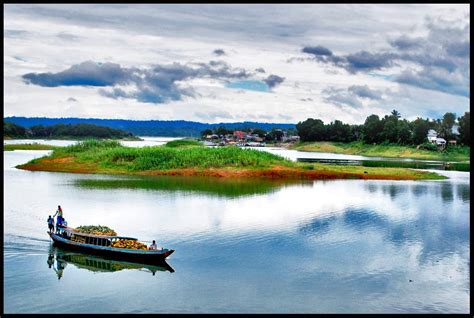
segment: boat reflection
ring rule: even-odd
[[[167,272],[166,271],[173,273],[174,269],[164,261],[153,264],[146,264],[131,262],[126,262],[84,253],[73,252],[51,245],[50,248],[47,261],[48,266],[56,272],[58,279],[62,278],[64,271],[68,264],[71,264],[77,268],[95,272],[113,272],[123,270],[138,270],[151,272],[154,277],[157,271]]]

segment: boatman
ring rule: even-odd
[[[58,207],[58,208],[56,212],[53,216],[53,219],[57,214],[57,222],[56,220],[57,227],[62,224],[63,214],[63,212],[59,204]]]
[[[149,250],[157,250],[157,245],[154,239],[152,243],[149,247]]]

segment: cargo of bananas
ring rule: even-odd
[[[72,242],[73,241],[81,243],[85,243],[85,238],[76,236],[73,236],[72,238]]]
[[[89,225],[85,226],[80,226],[76,228],[75,227],[75,231],[88,234],[99,235],[115,236],[118,234],[113,230],[106,226],[96,225],[98,226],[92,225]]]
[[[147,250],[147,246],[144,244],[134,240],[129,240],[121,239],[112,243],[112,247],[121,248],[133,249],[142,250]]]

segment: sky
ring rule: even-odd
[[[328,123],[337,119],[349,124],[360,124],[371,114],[383,116],[395,109],[409,120],[419,117],[439,118],[449,111],[460,116],[469,110],[470,92],[470,9],[468,4],[442,5],[406,4],[298,4],[292,5],[284,4],[199,4],[101,4],[4,4],[4,116],[104,118],[143,120],[187,120],[211,123],[251,121],[282,123],[294,123],[316,117]]]

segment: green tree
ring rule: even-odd
[[[232,130],[228,129],[223,126],[219,126],[216,130],[216,134],[219,135],[223,135],[232,134],[233,132]]]
[[[397,126],[398,139],[398,143],[405,144],[410,144],[412,141],[412,129],[411,131],[410,123],[405,119],[403,120],[399,120]]]
[[[459,127],[460,139],[463,144],[471,146],[470,145],[470,112],[465,112],[465,114],[458,119],[459,125]]]
[[[387,115],[381,120],[383,128],[382,133],[382,141],[385,140],[389,141],[391,143],[397,143],[398,141],[398,117],[394,115],[387,116]]]
[[[423,143],[426,141],[428,130],[432,128],[432,124],[430,124],[429,120],[418,117],[417,119],[412,122],[412,128],[413,132],[412,139],[413,144],[418,145]]]
[[[351,135],[351,130],[350,125],[342,123],[340,120],[335,120],[335,121],[326,126],[327,138],[328,140],[333,141],[342,142],[346,142],[350,141]]]
[[[266,133],[266,131],[262,129],[258,128],[255,129],[251,132],[254,134],[256,134],[261,138],[265,137]]]
[[[391,115],[397,118],[400,118],[401,116],[401,115],[398,111],[394,109],[393,111],[392,109]]]
[[[366,118],[363,129],[363,140],[367,143],[378,143],[382,141],[383,124],[380,120],[378,115],[372,114]]]
[[[326,140],[326,131],[324,123],[319,119],[308,118],[306,121],[300,122],[296,125],[296,128],[300,137],[302,141],[317,141]]]
[[[281,129],[277,129],[273,128],[270,133],[273,138],[273,140],[277,141],[281,141],[283,136],[283,131]]]
[[[453,138],[452,129],[456,119],[456,117],[455,113],[447,112],[443,117],[442,121],[439,124],[439,135],[444,138],[448,140]]]
[[[213,133],[214,132],[210,129],[206,129],[202,131],[201,132],[201,136],[212,135]]]
[[[4,120],[4,136],[11,137],[17,137],[15,138],[21,137],[25,137],[26,135],[26,129],[23,127],[19,125],[13,124],[15,123],[5,122]]]

